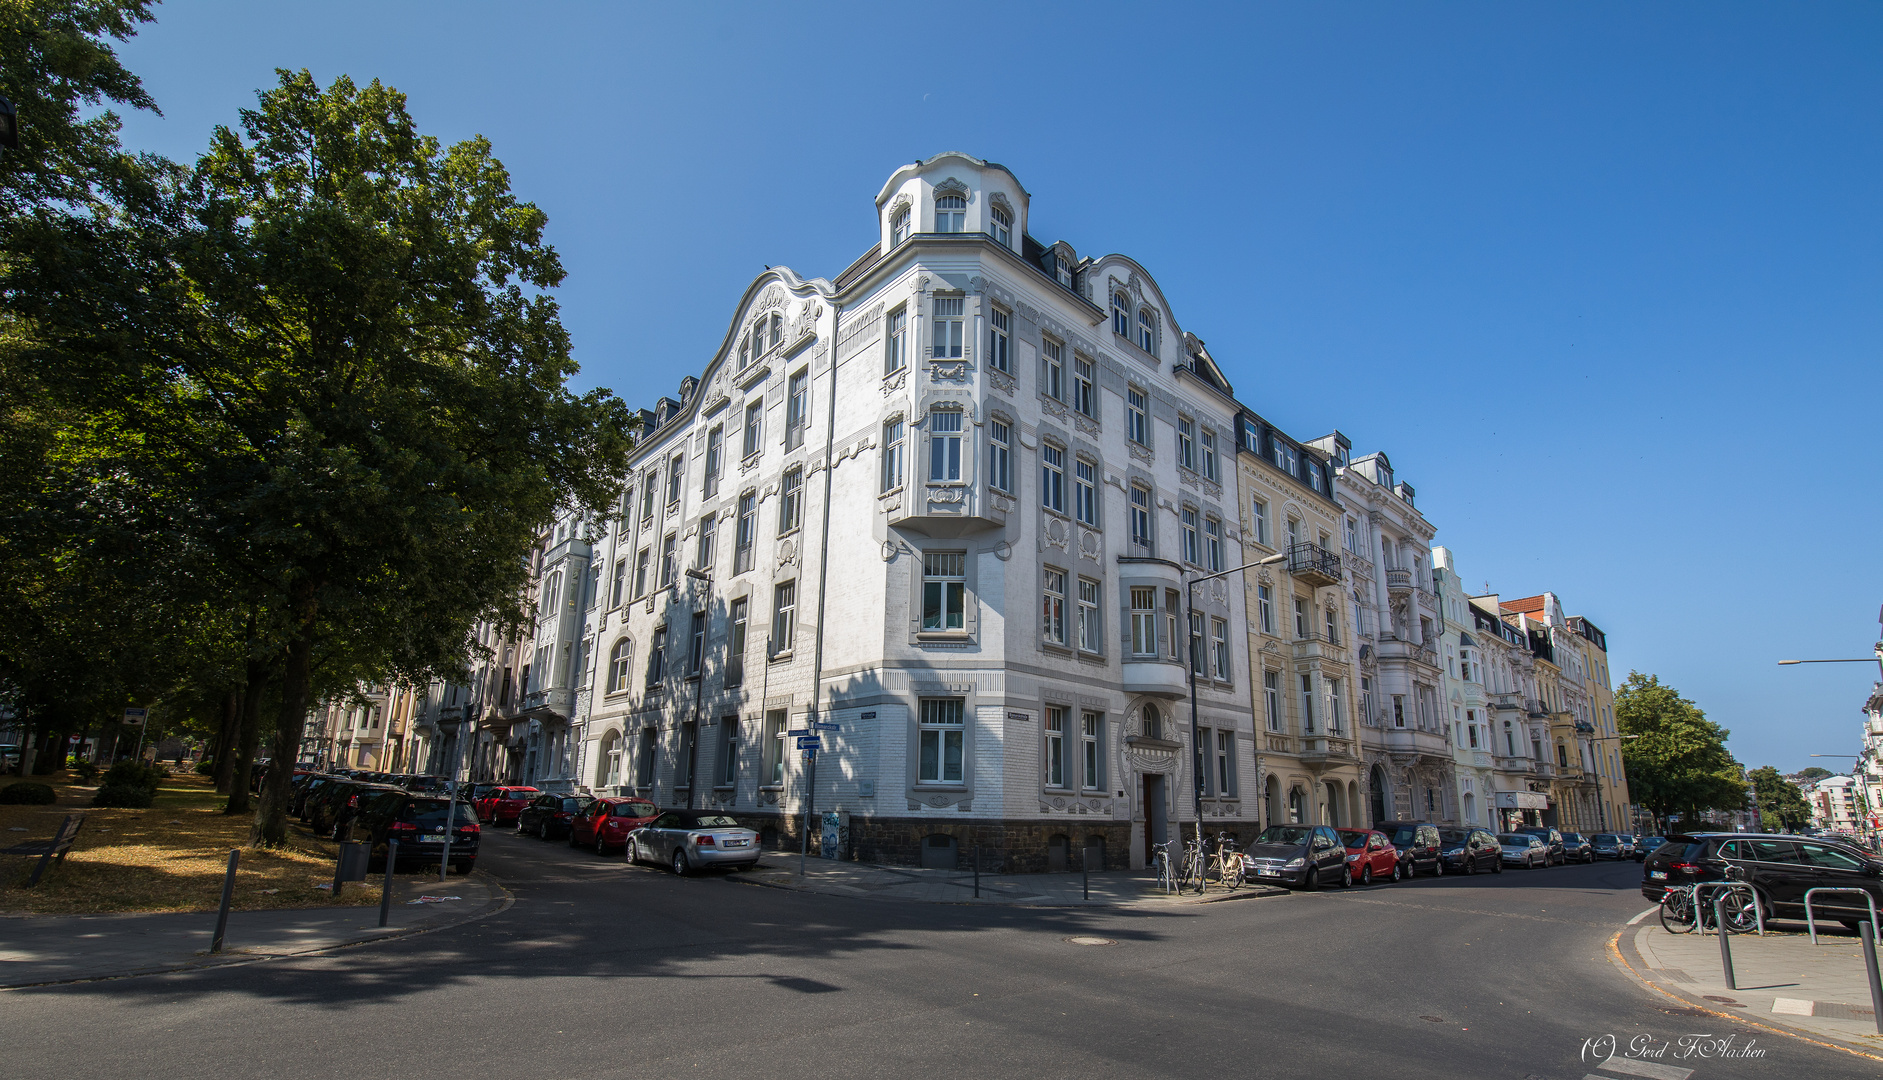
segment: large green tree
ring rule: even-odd
[[[1633,671],[1614,695],[1614,714],[1621,734],[1631,796],[1665,822],[1677,812],[1691,819],[1709,810],[1737,810],[1745,807],[1747,791],[1741,768],[1724,746],[1730,732],[1709,720],[1697,706],[1654,676]]]
[[[1783,776],[1775,766],[1764,766],[1749,773],[1763,825],[1775,831],[1795,831],[1812,821],[1812,807],[1798,787]]]

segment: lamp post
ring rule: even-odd
[[[455,809],[458,802],[457,787],[457,774],[463,748],[457,738],[463,726],[462,718],[446,718],[441,714],[435,725],[441,736],[451,741],[451,759],[446,781],[447,816],[439,874],[441,883],[446,880],[449,866],[451,844],[455,829]]]
[[[1202,658],[1199,651],[1204,646],[1194,632],[1194,588],[1201,583],[1252,568],[1285,562],[1289,555],[1283,552],[1225,570],[1186,579],[1184,632],[1189,639],[1190,647],[1187,661],[1188,687],[1190,702],[1190,735],[1194,809],[1198,851],[1203,848],[1201,778],[1204,765],[1203,749],[1199,744],[1199,707],[1196,674]],[[1200,887],[1203,867],[1198,866]]]

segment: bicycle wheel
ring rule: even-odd
[[[1223,883],[1228,890],[1233,892],[1246,883],[1246,867],[1242,859],[1238,856],[1230,860],[1225,866],[1223,874]]]
[[[1684,890],[1669,890],[1663,897],[1659,913],[1660,922],[1667,933],[1682,934],[1692,932],[1697,924],[1697,914],[1691,893]]]
[[[1186,854],[1182,874],[1179,885],[1180,892],[1187,888],[1193,888],[1199,895],[1205,890],[1204,870],[1202,858],[1199,852],[1191,851]]]
[[[1757,898],[1744,891],[1734,890],[1721,897],[1725,930],[1730,933],[1747,933],[1754,932],[1758,926]]]

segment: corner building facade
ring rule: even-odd
[[[977,847],[986,866],[1018,871],[1137,866],[1201,806],[1206,829],[1251,834],[1257,821],[1244,594],[1229,577],[1194,588],[1194,614],[1185,605],[1186,578],[1242,564],[1233,390],[1144,268],[1123,255],[1081,258],[1069,243],[1042,244],[1027,233],[1029,195],[1005,167],[949,152],[896,170],[875,199],[880,241],[831,282],[775,266],[749,285],[706,369],[646,414],[618,516],[594,542],[598,585],[579,653],[591,657],[579,706],[579,782],[598,793],[634,793],[668,805],[718,808],[755,826],[771,845],[795,848],[812,772],[792,732],[828,724],[815,765],[815,810],[840,816],[813,829],[812,850],[834,836],[835,855],[885,863],[955,866]],[[1188,693],[1194,670],[1200,737],[1192,745]]]

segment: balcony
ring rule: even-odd
[[[1340,763],[1352,759],[1353,755],[1350,742],[1342,737],[1326,735],[1309,735],[1302,738],[1298,757],[1303,764],[1311,766]]]
[[[1523,700],[1520,695],[1512,693],[1494,694],[1490,703],[1491,708],[1497,710],[1518,710],[1523,708]]]
[[[1404,569],[1386,569],[1385,574],[1389,595],[1396,596],[1410,595],[1413,591],[1412,571]]]
[[[1474,751],[1472,754],[1472,763],[1473,767],[1482,769],[1493,767],[1493,755],[1485,751]]]
[[[1185,671],[1181,663],[1156,658],[1127,656],[1122,664],[1123,688],[1127,694],[1144,694],[1175,699],[1188,697],[1188,683]]]
[[[1318,634],[1310,634],[1306,637],[1295,640],[1292,644],[1293,658],[1298,661],[1321,660],[1336,664],[1347,664],[1347,657],[1344,647]]]
[[[958,537],[1004,527],[1017,505],[1013,497],[981,485],[950,482],[930,483],[914,481],[896,493],[884,496],[879,500],[880,508],[887,512],[889,525],[940,538]],[[1051,542],[1064,548],[1076,539],[1069,521],[1048,514],[1042,526]]]
[[[1531,766],[1531,773],[1539,778],[1550,779],[1556,778],[1557,773],[1556,766],[1552,763],[1545,761],[1532,761]]]
[[[1341,577],[1341,556],[1337,553],[1309,542],[1297,542],[1288,548],[1287,570],[1300,581],[1313,587],[1319,587],[1339,584]]]
[[[1436,650],[1393,637],[1382,637],[1376,645],[1380,661],[1416,661],[1436,669],[1438,659]]]
[[[1494,755],[1494,768],[1500,772],[1514,774],[1526,774],[1530,772],[1534,763],[1533,759],[1522,756],[1512,756]]]
[[[1382,734],[1385,749],[1396,758],[1422,758],[1451,760],[1451,748],[1448,740],[1442,733],[1414,728],[1385,728]]]
[[[571,717],[573,693],[569,688],[535,690],[523,696],[518,715],[535,718],[554,718],[566,721]]]

